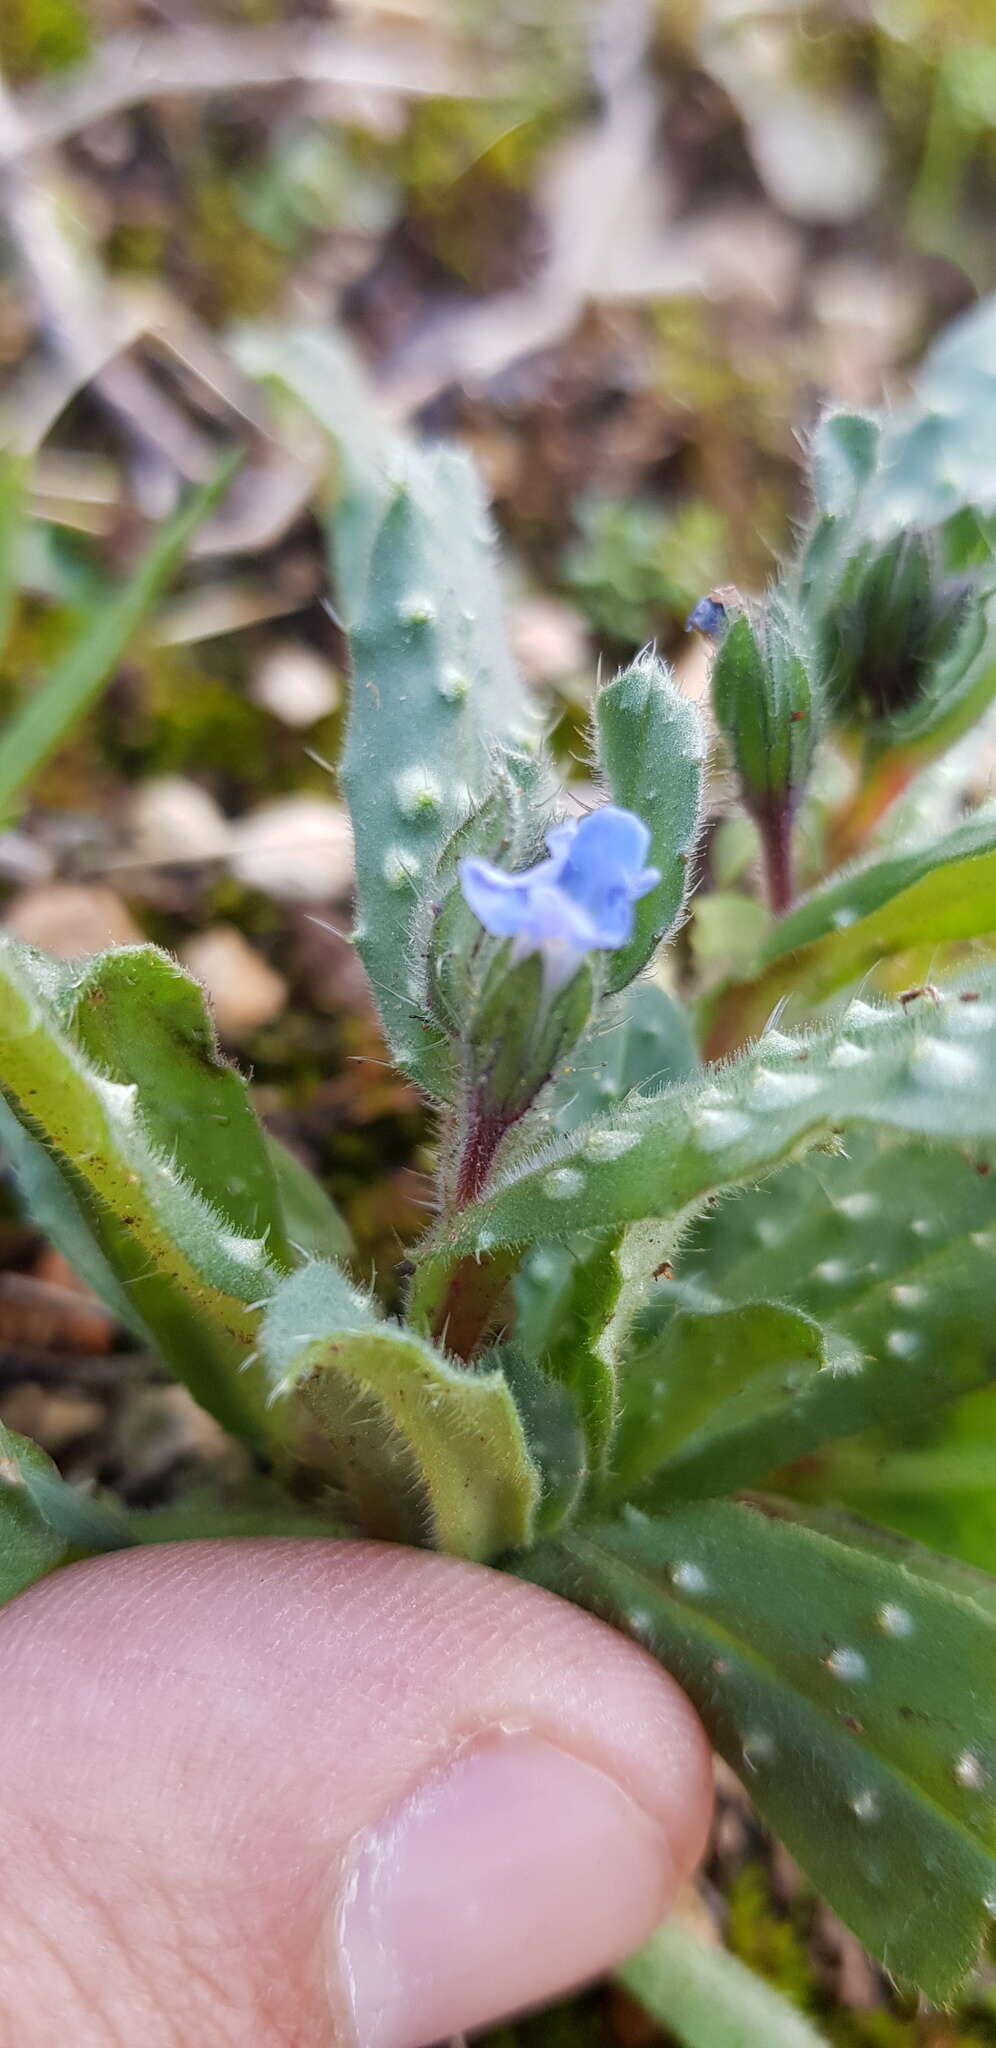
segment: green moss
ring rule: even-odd
[[[814,1968],[807,1947],[805,1930],[792,1919],[776,1913],[773,1906],[767,1873],[759,1864],[749,1864],[736,1876],[729,1893],[728,1943],[733,1953],[772,1983],[804,2010],[812,2010],[817,2002]]]
[[[968,1999],[963,2014],[939,2013],[919,2008],[916,2001],[895,1995],[888,2005],[860,2010],[829,2002],[814,1957],[812,1941],[815,1895],[804,1889],[787,1912],[774,1903],[767,1866],[755,1862],[747,1865],[734,1879],[728,1894],[728,1945],[735,1954],[812,2017],[819,2031],[834,2048],[996,2048],[996,2022]]]
[[[114,223],[105,245],[105,255],[110,266],[114,270],[138,276],[158,277],[162,273],[167,243],[166,225],[156,221],[123,218]]]
[[[84,60],[90,50],[90,34],[86,11],[80,0],[4,0],[0,10],[0,65],[14,84],[71,67]]]
[[[565,554],[562,573],[566,586],[583,607],[595,630],[631,645],[641,645],[666,629],[679,626],[698,596],[730,575],[730,541],[724,516],[703,500],[691,498],[670,508],[646,499],[613,499],[592,494],[574,508],[580,534]]]
[[[410,217],[417,238],[441,262],[479,290],[497,289],[508,276],[509,257],[517,268],[516,250],[525,220],[529,192],[541,156],[563,124],[567,109],[547,98],[545,84],[538,75],[517,105],[499,104],[482,99],[461,102],[428,100],[414,106],[405,135],[399,144],[393,168],[407,190]]]
[[[271,720],[241,692],[239,655],[231,642],[211,642],[203,646],[155,649],[134,662],[126,690],[100,711],[101,743],[109,764],[129,778],[142,774],[195,773],[252,790],[266,790],[271,759]]]
[[[178,251],[203,309],[216,319],[259,317],[272,307],[286,276],[287,255],[247,220],[236,183],[211,165],[192,177],[188,213]]]

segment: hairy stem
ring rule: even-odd
[[[785,799],[775,799],[755,813],[761,837],[765,890],[770,907],[776,915],[782,915],[791,907],[794,897],[792,846],[793,806]]]

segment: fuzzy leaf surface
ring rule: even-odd
[[[427,1006],[425,960],[437,865],[449,839],[496,781],[500,751],[533,748],[535,719],[506,646],[488,516],[472,464],[457,450],[410,450],[374,543],[366,594],[352,634],[353,679],[342,774],[356,837],[359,922],[355,943],[367,968],[395,1059],[431,1092],[447,1092],[446,1065]]]
[[[701,1218],[678,1266],[679,1280],[660,1285],[633,1325],[623,1364],[623,1419],[612,1462],[620,1485],[657,1472],[649,1497],[725,1491],[758,1483],[778,1467],[818,1452],[825,1490],[838,1463],[827,1454],[837,1441],[884,1428],[894,1431],[977,1394],[996,1380],[996,1354],[991,1329],[996,1272],[996,1194],[990,1170],[996,1151],[992,1144],[962,1149],[854,1134],[847,1155],[813,1158]],[[878,1445],[878,1485],[888,1484]],[[792,1317],[799,1319],[793,1356]]]
[[[633,937],[609,958],[607,987],[611,991],[625,986],[645,965],[658,945],[673,931],[682,914],[692,878],[692,868],[701,822],[705,742],[702,720],[695,706],[678,690],[666,665],[647,651],[599,692],[594,709],[599,763],[614,802],[638,815],[652,832],[647,862],[660,870],[661,880],[635,907]]]
[[[718,1750],[746,1781],[756,1804],[836,1910],[903,1985],[917,1986],[937,2002],[949,1998],[976,1959],[996,1899],[996,1806],[993,1798],[996,1617],[899,1563],[739,1502],[687,1503],[655,1519],[637,1514],[590,1526],[535,1551],[522,1569],[629,1630],[667,1665],[692,1697]]]
[[[72,1025],[74,973],[8,938],[0,940],[0,1083],[7,1106],[29,1138],[45,1150],[68,1197],[40,1216],[59,1244],[66,1217],[83,1220],[100,1254],[88,1276],[96,1280],[107,1267],[132,1304],[130,1323],[154,1343],[194,1395],[226,1427],[259,1443],[272,1433],[265,1409],[265,1383],[258,1367],[246,1359],[254,1348],[260,1302],[272,1293],[278,1271],[269,1257],[265,1236],[240,1231],[182,1173],[144,1128],[137,1084],[115,1079],[81,1047]],[[44,1192],[45,1174],[34,1177]]]
[[[516,1405],[501,1370],[466,1369],[399,1324],[384,1320],[334,1265],[315,1262],[300,1269],[278,1288],[264,1320],[261,1341],[273,1389],[282,1397],[294,1396],[304,1404],[328,1444],[331,1468],[347,1490],[362,1528],[381,1536],[433,1545],[452,1554],[479,1559],[528,1543],[540,1495],[540,1476],[529,1452]]]
[[[631,1098],[622,1108],[603,1114],[514,1170],[487,1195],[429,1240],[422,1290],[431,1294],[433,1272],[458,1256],[655,1218],[684,1225],[711,1195],[755,1180],[844,1128],[879,1125],[923,1136],[972,1139],[996,1135],[996,1100],[987,1084],[996,1056],[996,982],[988,969],[967,991],[954,987],[920,1008],[853,1002],[830,1027],[797,1038],[771,1031],[743,1057],[700,1083],[692,1082],[659,1096]]]
[[[65,976],[62,1015],[80,1050],[117,1083],[137,1086],[143,1128],[149,1141],[171,1160],[177,1172],[239,1232],[265,1239],[272,1263],[289,1269],[294,1262],[287,1239],[272,1154],[253,1110],[244,1078],[221,1054],[202,988],[173,959],[151,946],[133,946],[100,954]]]

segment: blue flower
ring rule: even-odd
[[[511,875],[479,857],[465,858],[460,865],[461,888],[468,904],[490,934],[514,938],[513,959],[538,951],[543,957],[547,985],[557,987],[569,979],[590,950],[617,950],[632,937],[634,904],[656,886],[661,876],[656,868],[643,866],[652,836],[644,823],[630,811],[606,805],[579,820],[568,821],[551,829],[546,838],[550,857],[530,869]]]
[[[686,620],[686,631],[697,630],[707,637],[716,637],[723,631],[727,623],[728,615],[725,604],[716,595],[709,595],[699,599]]]

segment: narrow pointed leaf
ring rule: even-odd
[[[895,1429],[996,1381],[991,1329],[996,1240],[984,1276],[954,1256],[940,1263],[931,1292],[932,1312],[921,1307],[915,1322],[898,1323],[895,1305],[874,1298],[837,1330],[827,1331],[783,1304],[755,1303],[731,1310],[680,1311],[640,1328],[624,1371],[624,1421],[613,1454],[614,1492],[628,1491],[645,1507],[665,1506],[672,1498],[724,1493],[759,1483],[778,1468],[883,1424]]]
[[[563,1381],[555,1379],[516,1345],[505,1343],[486,1355],[482,1363],[485,1370],[500,1369],[509,1387],[521,1421],[529,1453],[539,1475],[540,1495],[534,1516],[533,1539],[552,1533],[572,1516],[579,1503],[588,1473],[587,1445],[576,1399]]]
[[[209,515],[232,477],[233,463],[228,460],[210,482],[195,491],[163,527],[123,587],[89,606],[84,625],[45,679],[0,732],[0,819],[8,813],[27,782],[75,725],[108,682],[153,604],[183,563],[192,538]]]
[[[555,1243],[535,1247],[515,1279],[517,1341],[543,1366],[544,1371],[570,1391],[583,1421],[591,1469],[597,1470],[605,1456],[615,1420],[616,1380],[613,1360],[601,1340],[617,1300],[622,1280],[618,1259],[618,1232],[598,1243],[574,1248]]]
[[[644,652],[597,695],[595,711],[599,763],[614,802],[638,815],[652,832],[648,863],[659,869],[661,880],[635,907],[633,938],[610,957],[608,987],[616,990],[632,980],[680,920],[692,880],[694,859],[701,825],[705,738],[701,717],[695,705],[679,691],[667,666],[652,652]]]
[[[530,749],[534,742],[534,716],[513,668],[502,626],[489,523],[473,469],[465,457],[451,450],[411,451],[374,543],[366,595],[352,634],[353,678],[343,772],[356,838],[359,921],[357,940],[396,1060],[433,1092],[447,1092],[452,1085],[427,1002],[425,962],[437,864],[454,831],[495,784],[499,748]]]
[[[344,1218],[319,1180],[288,1146],[268,1132],[265,1136],[266,1149],[275,1179],[284,1229],[289,1244],[295,1255],[312,1258],[348,1258],[353,1248],[351,1234]]]

